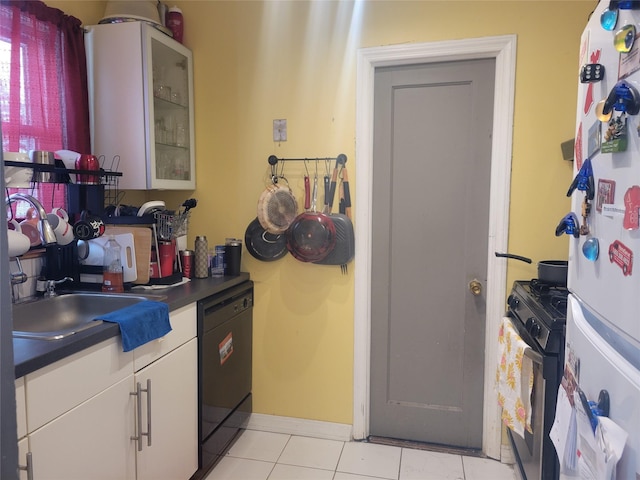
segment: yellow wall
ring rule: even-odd
[[[268,177],[267,157],[322,157],[346,153],[351,177],[355,178],[355,107],[356,53],[358,48],[412,42],[424,42],[512,34],[517,34],[517,67],[509,250],[535,259],[567,258],[567,239],[554,237],[555,224],[568,212],[569,202],[565,195],[571,179],[571,164],[562,159],[560,143],[573,137],[580,34],[595,3],[590,1],[369,1],[365,2],[295,1],[179,1],[185,24],[184,43],[193,50],[195,68],[197,188],[193,195],[200,201],[193,213],[189,231],[191,245],[196,235],[207,235],[210,245],[222,242],[225,237],[243,237],[245,228],[256,215],[256,203]],[[276,262],[261,263],[244,252],[242,266],[256,283],[254,371],[254,406],[256,412],[344,423],[352,422],[353,312],[353,264],[346,276],[336,267],[303,264],[288,256]],[[87,25],[101,18],[104,2],[51,1],[47,2],[81,18]],[[136,193],[128,193],[123,203],[135,204],[138,199],[160,198],[177,207],[191,192]],[[508,281],[536,276],[535,266],[510,261]],[[287,118],[289,141],[279,144],[272,142],[272,119]],[[301,195],[301,164],[287,164],[286,173],[297,195]]]

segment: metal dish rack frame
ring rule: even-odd
[[[155,212],[154,217],[156,221],[155,225],[156,237],[162,240],[168,241],[187,234],[188,222],[190,216],[190,212],[175,213],[173,214],[162,212]]]
[[[159,245],[159,240],[164,241],[172,241],[181,236],[186,235],[187,231],[190,211],[173,213],[159,212],[154,212],[153,215],[155,222],[151,225],[153,233],[153,240],[156,252],[159,272],[162,272],[161,259]],[[163,284],[174,283],[180,280],[183,271],[180,258],[178,254],[178,246],[175,242],[174,262],[177,259],[178,267],[178,271],[169,276],[150,279],[150,284]]]

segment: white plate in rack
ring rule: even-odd
[[[160,211],[165,210],[165,201],[150,201],[143,204],[139,209],[137,215],[140,217],[144,216],[144,215],[153,213],[155,211]]]

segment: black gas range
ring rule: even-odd
[[[508,298],[508,311],[510,316],[520,322],[529,336],[529,341],[525,338],[532,348],[542,353],[557,354],[564,348],[564,332],[566,320],[568,288],[550,284],[535,279],[528,281],[515,281],[511,292]]]
[[[507,301],[508,307],[507,313],[520,336],[532,348],[528,355],[533,360],[534,384],[532,395],[532,409],[531,424],[533,433],[525,432],[524,438],[508,429],[508,436],[516,461],[515,472],[524,480],[557,480],[559,476],[559,463],[557,459],[555,448],[550,440],[549,433],[554,420],[558,389],[562,376],[564,364],[564,347],[568,289],[563,286],[558,286],[533,279],[529,281],[515,281]]]

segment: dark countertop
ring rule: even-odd
[[[114,323],[103,322],[102,324],[60,340],[51,341],[36,339],[13,338],[15,377],[19,378],[46,366],[56,361],[71,355],[107,339],[119,335],[119,326]],[[209,296],[214,295],[249,280],[249,273],[242,273],[237,276],[211,277],[203,279],[193,279],[189,282],[181,285],[164,289],[145,290],[141,289],[134,289],[130,293],[140,294],[159,295],[166,297],[162,300],[168,304],[171,311],[178,309],[186,305],[191,304]]]

